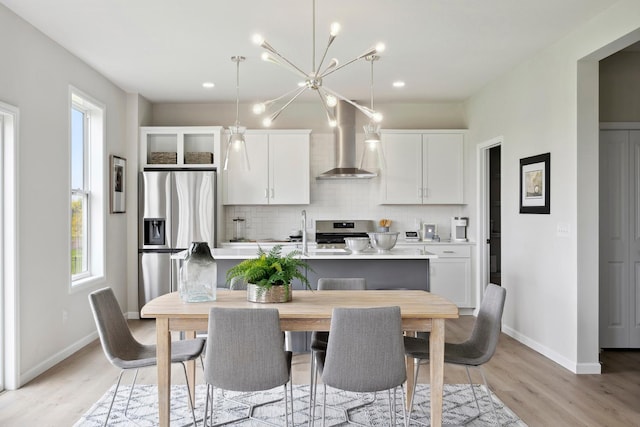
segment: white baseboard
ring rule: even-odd
[[[575,374],[601,374],[601,367],[599,363],[580,363],[570,360],[536,341],[510,328],[503,325],[503,332],[520,342],[560,365]]]
[[[20,374],[18,382],[19,382],[18,387],[21,387],[28,382],[32,380],[54,366],[92,342],[98,338],[98,333],[95,331],[47,359],[33,368],[25,372]]]

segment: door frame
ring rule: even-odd
[[[477,249],[476,278],[475,306],[474,315],[477,315],[484,291],[486,286],[489,282],[490,273],[489,264],[489,249],[486,241],[490,238],[489,219],[489,205],[488,201],[489,197],[489,149],[503,145],[504,140],[503,136],[498,136],[477,145],[477,153],[476,157],[477,161],[476,169],[477,173],[477,213],[478,223],[476,241],[478,242]],[[500,172],[503,177],[503,168],[504,162],[501,161],[501,167]],[[504,274],[504,262],[502,262],[501,270]]]
[[[19,108],[0,102],[0,115],[2,119],[0,123],[2,135],[0,150],[1,171],[0,180],[0,197],[4,203],[0,213],[0,258],[2,274],[0,276],[0,302],[3,314],[0,318],[0,374],[0,389],[14,390],[20,386],[19,371],[19,311],[18,260],[19,256],[17,238],[18,223],[17,206],[17,171],[19,119]]]

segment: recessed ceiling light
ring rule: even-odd
[[[214,83],[210,82],[205,82],[202,84],[203,88],[210,89],[214,87],[215,85]]]
[[[393,87],[397,88],[401,88],[405,86],[405,82],[403,81],[397,81],[393,82]]]

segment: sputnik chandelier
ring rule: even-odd
[[[296,88],[274,99],[253,105],[253,113],[258,114],[266,114],[262,122],[265,127],[269,127],[276,119],[295,99],[308,90],[316,91],[327,115],[329,125],[334,128],[337,124],[333,108],[340,99],[352,105],[368,117],[370,121],[377,122],[382,121],[382,115],[371,108],[366,107],[346,98],[338,93],[323,85],[323,80],[331,74],[352,63],[384,51],[385,45],[380,43],[340,66],[336,58],[331,59],[325,69],[321,69],[326,58],[329,48],[340,31],[340,24],[336,23],[331,24],[329,39],[320,61],[316,66],[316,9],[315,0],[312,0],[313,13],[312,22],[313,39],[312,54],[312,71],[308,73],[283,56],[260,35],[255,35],[252,40],[266,51],[262,54],[262,60],[274,63],[288,69],[304,79]]]

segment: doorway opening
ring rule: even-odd
[[[0,102],[0,197],[2,204],[0,211],[0,390],[18,388],[17,338],[18,334],[17,314],[17,279],[16,256],[17,252],[16,235],[17,226],[16,203],[16,160],[18,121],[18,108]]]
[[[483,243],[478,245],[478,249],[476,306],[478,308],[486,287],[490,282],[502,286],[502,275],[503,269],[501,253],[502,248],[501,199],[502,175],[501,146],[503,142],[503,137],[497,137],[478,145],[477,157],[478,185],[478,234],[477,241]]]
[[[489,163],[488,167],[489,179],[488,203],[489,207],[489,237],[486,241],[489,247],[489,283],[501,285],[501,182],[501,146],[497,145],[488,150]]]

